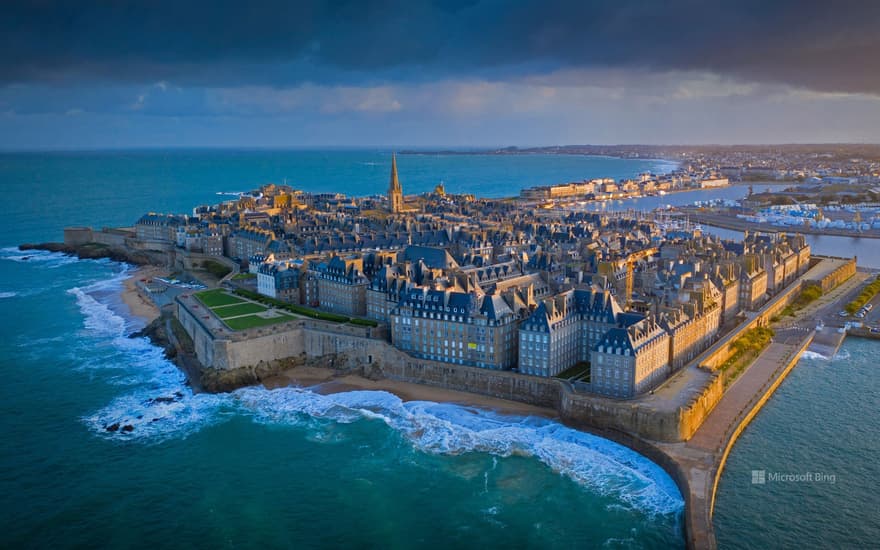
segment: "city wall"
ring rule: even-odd
[[[183,325],[193,338],[197,358],[204,366],[222,369],[249,367],[284,357],[302,357],[306,359],[322,359],[333,368],[360,369],[366,375],[475,393],[555,409],[563,420],[598,430],[630,433],[637,437],[662,442],[678,442],[688,440],[711,412],[723,393],[723,380],[713,369],[731,355],[730,343],[744,331],[754,327],[767,325],[772,317],[795,299],[803,285],[847,276],[851,262],[843,262],[816,282],[810,271],[777,296],[750,320],[709,349],[698,359],[701,370],[709,374],[708,383],[683,406],[665,408],[638,400],[616,400],[577,391],[568,383],[557,379],[535,377],[511,372],[456,365],[413,357],[397,349],[387,342],[384,327],[371,328],[304,319],[270,327],[232,333],[223,338],[216,338],[200,318],[179,305],[178,315]]]
[[[64,244],[75,247],[93,243],[114,247],[125,248],[127,239],[134,238],[134,232],[130,230],[114,228],[104,228],[100,230],[94,230],[89,227],[66,227],[64,230]]]
[[[720,385],[714,390],[709,390],[683,408],[663,410],[635,401],[623,401],[575,392],[568,383],[557,379],[536,377],[511,372],[456,365],[413,357],[395,348],[385,340],[383,330],[306,320],[287,323],[275,330],[242,338],[239,333],[233,338],[215,338],[203,320],[178,303],[178,318],[193,340],[196,356],[207,367],[222,369],[250,367],[284,357],[302,357],[306,359],[321,359],[335,369],[360,369],[365,375],[476,393],[556,410],[563,420],[594,429],[633,433],[640,437],[661,441],[682,441],[689,437],[711,409],[709,402],[721,390]]]
[[[852,258],[828,257],[828,259],[833,260],[843,261],[843,264],[826,275],[822,276],[815,276],[811,277],[811,272],[807,272],[804,277],[807,284],[814,284],[820,287],[825,294],[848,279],[856,273],[857,267],[857,257]]]

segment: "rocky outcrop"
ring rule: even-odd
[[[62,243],[27,243],[19,245],[19,250],[23,251],[34,250],[41,250],[61,253],[77,257],[81,259],[96,259],[107,258],[115,261],[139,265],[166,265],[164,254],[144,251],[134,251],[105,245],[97,243],[89,243],[75,246]]]
[[[171,324],[175,321],[170,313],[166,312],[143,329],[131,334],[131,338],[148,338],[155,345],[164,349],[166,357],[172,360],[186,374],[188,383],[195,391],[203,391],[209,393],[218,393],[229,392],[242,387],[259,384],[268,379],[278,375],[287,370],[303,364],[305,360],[299,357],[286,358],[235,369],[221,369],[207,368],[200,364],[193,354],[191,349],[187,349],[187,342],[181,342],[175,337]],[[319,365],[325,366],[326,360]]]
[[[142,329],[129,335],[130,338],[147,338],[155,345],[164,349],[167,358],[173,359],[177,354],[177,349],[169,337],[168,333],[167,324],[170,314],[164,313]]]
[[[254,366],[250,366],[233,369],[225,369],[203,368],[200,374],[200,382],[204,391],[211,393],[229,392],[239,388],[263,383],[267,379],[274,377],[289,369],[291,369],[303,364],[302,360],[298,358],[286,358],[267,362],[261,362]]]

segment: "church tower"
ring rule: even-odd
[[[402,188],[399,182],[396,161],[396,157],[394,153],[392,153],[392,160],[391,173],[388,192],[389,206],[391,212],[398,213],[402,211],[403,207],[403,197]]]

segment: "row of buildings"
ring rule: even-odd
[[[688,189],[715,188],[729,185],[728,178],[716,172],[705,172],[699,173],[677,170],[667,174],[657,175],[650,173],[641,174],[638,178],[616,181],[611,178],[605,178],[562,184],[535,187],[524,189],[520,192],[520,199],[528,201],[545,201],[557,199],[572,199],[591,200],[620,199]]]
[[[191,216],[145,215],[136,225],[138,238],[230,257],[254,274],[254,290],[273,298],[341,314],[372,319],[388,326],[392,345],[414,356],[452,364],[494,369],[514,369],[532,376],[573,376],[593,393],[624,398],[649,391],[705,350],[744,311],[754,310],[809,268],[810,249],[801,236],[749,235],[741,242],[720,240],[684,223],[670,223],[641,215],[548,211],[524,201],[493,200],[447,194],[443,188],[419,197],[404,197],[394,161],[387,197],[350,198],[337,195],[309,195],[284,186],[269,186],[218,205],[197,208]],[[208,248],[206,238],[219,239]]]

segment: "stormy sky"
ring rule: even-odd
[[[202,146],[288,147],[297,146],[459,146],[544,145],[576,143],[685,143],[880,142],[880,2],[793,0],[512,1],[482,0],[426,1],[226,1],[8,1],[0,4],[0,149],[24,149]]]

